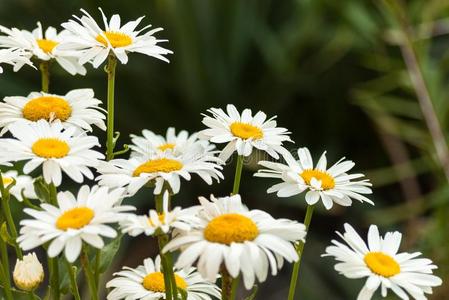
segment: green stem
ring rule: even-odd
[[[304,242],[300,241],[296,248],[299,258],[297,262],[294,265],[291,277],[289,292],[288,296],[288,300],[293,300],[294,298],[300,266],[302,256],[305,244]],[[305,218],[304,221],[304,226],[305,224],[307,235],[309,232],[309,228],[311,221],[314,209],[314,205],[308,205]]]
[[[14,246],[17,258],[22,259],[23,257],[22,252],[16,241],[17,239],[18,233],[12,216],[10,207],[9,203],[10,199],[10,194],[8,189],[4,187],[2,174],[0,171],[0,189],[2,205],[2,210],[7,222],[14,244]]]
[[[7,300],[14,300],[11,290],[10,272],[9,269],[9,257],[8,255],[6,243],[0,238],[0,245],[1,259],[2,277],[4,286],[5,294]]]
[[[57,257],[55,258],[48,258],[48,262],[50,271],[50,281],[51,295],[51,299],[56,300],[60,300],[59,278],[59,270],[58,259]]]
[[[178,294],[175,276],[173,269],[173,259],[171,253],[163,253],[162,250],[168,242],[169,238],[167,234],[162,234],[158,236],[158,240],[160,252],[161,260],[163,264],[164,281],[166,293],[167,300],[171,299],[176,300]],[[160,194],[155,196],[155,203],[156,209],[159,214],[163,214],[163,196],[168,187],[164,186]]]
[[[224,300],[230,300],[231,298],[233,281],[232,277],[230,275],[227,270],[225,266],[223,266],[222,269],[221,273],[222,295],[221,299]]]
[[[171,277],[169,269],[173,270],[169,265],[166,255],[162,253],[162,250],[167,243],[168,241],[168,236],[164,234],[165,235],[159,235],[158,237],[158,241],[160,253],[164,282],[166,296],[166,300],[176,300],[176,299],[173,295],[173,290]]]
[[[239,281],[239,277],[235,278],[233,278],[232,281],[231,289],[230,300],[234,300],[236,297],[236,292],[238,287]]]
[[[75,300],[81,300],[80,295],[78,289],[76,277],[76,268],[74,269],[70,263],[65,259],[64,258],[69,276],[71,286],[71,290],[73,297],[74,295]]]
[[[242,155],[238,155],[237,160],[236,168],[235,173],[233,188],[232,194],[238,194],[240,185],[241,177],[243,166],[243,161],[244,157]]]
[[[83,250],[80,258],[83,269],[88,283],[88,285],[92,300],[98,300],[98,296],[97,287],[95,283],[95,279],[89,262],[89,258],[87,254],[85,247]]]
[[[39,68],[41,72],[41,78],[42,92],[48,93],[49,91],[50,77],[49,66],[50,62],[48,61],[41,61],[39,65]]]
[[[117,63],[117,59],[114,54],[110,54],[108,58],[108,63],[106,69],[107,74],[108,78],[107,103],[107,143],[106,147],[107,153],[106,157],[108,161],[114,158],[114,148],[115,144],[114,137],[114,102],[115,80],[115,72]]]

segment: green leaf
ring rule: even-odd
[[[0,228],[0,236],[3,241],[12,246],[14,246],[14,241],[9,234],[7,227],[7,226],[6,222],[3,222]]]
[[[121,239],[123,235],[124,234],[119,234],[113,241],[104,247],[101,251],[101,260],[99,270],[100,273],[104,273],[108,268],[113,260],[120,247]]]
[[[41,201],[42,202],[49,203],[50,201],[50,192],[48,189],[47,185],[44,180],[43,177],[38,177],[34,182],[34,186],[35,192],[38,197]]]

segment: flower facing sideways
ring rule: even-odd
[[[70,38],[67,31],[61,31],[59,34],[54,27],[49,27],[44,31],[40,22],[38,22],[36,27],[32,32],[25,30],[20,30],[16,28],[9,29],[0,25],[0,31],[6,34],[6,36],[0,36],[0,47],[4,47],[20,49],[29,54],[29,57],[33,56],[42,61],[48,61],[55,59],[62,68],[66,70],[69,74],[74,75],[78,74],[85,75],[87,70],[82,65],[77,62],[78,58],[68,51],[60,51],[57,46]]]
[[[189,135],[187,131],[183,130],[176,134],[175,128],[171,127],[166,131],[166,136],[158,135],[149,130],[146,129],[142,131],[142,136],[131,135],[132,145],[130,145],[130,149],[132,150],[131,157],[137,156],[148,155],[155,153],[168,151],[172,152],[175,156],[184,154],[185,153],[194,150],[202,151],[207,154],[213,155],[211,151],[216,147],[205,140],[199,140],[197,132]]]
[[[191,180],[191,174],[198,174],[204,181],[210,185],[214,179],[218,181],[223,178],[219,159],[213,156],[204,154],[202,151],[192,150],[181,155],[175,156],[170,152],[155,153],[145,156],[132,157],[128,160],[122,159],[115,159],[108,162],[101,162],[98,167],[98,172],[102,174],[97,177],[100,185],[104,185],[112,188],[117,187],[126,187],[129,194],[133,195],[146,184],[153,181],[155,184],[154,194],[160,194],[166,181],[174,194],[178,193],[180,189],[180,178],[187,180]]]
[[[91,190],[87,185],[83,185],[80,189],[76,198],[73,194],[67,191],[58,193],[57,198],[58,206],[47,204],[41,204],[42,211],[27,208],[23,211],[34,219],[25,219],[20,222],[21,227],[18,242],[21,248],[26,251],[34,248],[49,242],[49,246],[47,251],[49,257],[55,257],[60,254],[63,250],[68,261],[73,262],[77,259],[80,253],[83,242],[100,249],[104,246],[104,242],[101,236],[109,238],[115,238],[117,234],[115,230],[107,224],[117,223],[125,217],[127,211],[134,210],[134,206],[124,206],[119,204],[123,198],[124,189],[117,189],[109,191],[107,187],[102,187],[94,186]]]
[[[128,22],[121,27],[121,19],[119,15],[114,15],[110,18],[109,22],[100,8],[104,23],[104,28],[101,28],[88,12],[81,9],[84,15],[80,17],[74,16],[75,20],[71,20],[61,25],[72,34],[69,40],[65,43],[59,46],[58,49],[72,51],[78,54],[80,58],[79,63],[84,64],[87,62],[91,62],[95,68],[102,64],[110,54],[114,54],[122,64],[126,64],[128,60],[128,52],[134,52],[139,53],[154,57],[168,62],[168,59],[164,56],[173,52],[162,47],[157,44],[167,40],[159,40],[153,35],[157,32],[162,30],[162,28],[156,28],[145,32],[151,25],[146,26],[138,30],[136,28],[144,17]]]
[[[252,287],[256,278],[261,282],[265,281],[270,266],[273,275],[277,275],[277,269],[282,267],[284,258],[289,262],[298,261],[298,255],[293,244],[299,241],[304,241],[306,233],[304,224],[284,219],[275,219],[265,212],[258,210],[249,210],[242,204],[240,195],[235,195],[230,197],[218,198],[211,197],[212,201],[200,197],[201,207],[198,211],[196,225],[191,231],[180,233],[166,245],[163,251],[171,251],[183,249],[175,265],[178,268],[190,267],[197,261],[197,267],[202,276],[210,280],[215,280],[221,265],[225,266],[230,275],[235,278],[242,273],[245,286],[248,290]]]
[[[74,126],[64,129],[62,124],[59,120],[49,123],[43,119],[36,122],[28,124],[22,120],[9,126],[9,130],[16,139],[3,139],[0,156],[0,160],[6,158],[10,161],[21,161],[26,160],[23,170],[26,175],[42,164],[43,176],[47,183],[52,183],[59,187],[62,180],[62,169],[70,178],[79,183],[83,183],[83,176],[93,180],[93,174],[88,167],[96,167],[100,159],[104,158],[103,154],[91,149],[99,144],[97,137],[84,135],[74,135],[79,130]]]
[[[412,253],[398,253],[402,236],[399,232],[387,232],[384,237],[380,236],[377,226],[371,224],[368,234],[368,246],[363,240],[349,224],[345,224],[345,232],[341,234],[337,232],[340,237],[348,244],[346,245],[335,240],[331,241],[333,245],[326,248],[326,253],[322,256],[333,256],[338,262],[335,266],[336,271],[348,278],[367,278],[364,286],[358,296],[357,300],[370,300],[376,291],[380,286],[382,297],[387,297],[387,290],[390,289],[399,297],[405,300],[409,299],[407,293],[415,299],[420,300],[428,299],[425,294],[432,294],[432,288],[441,285],[442,281],[439,277],[432,275],[432,270],[437,268],[430,259],[422,258],[416,258],[422,254],[418,252]]]
[[[161,268],[161,260],[158,255],[154,261],[150,258],[145,259],[142,265],[135,268],[124,267],[123,270],[114,274],[114,278],[106,284],[106,287],[112,289],[106,298],[109,300],[132,299],[149,299],[166,299],[164,277]],[[210,300],[213,298],[220,298],[220,289],[212,282],[204,280],[198,272],[193,268],[186,268],[181,270],[174,268],[177,288],[184,290],[187,294],[187,300]]]
[[[34,252],[23,256],[22,260],[17,259],[17,261],[13,273],[13,279],[16,286],[22,290],[27,291],[32,291],[36,289],[40,285],[44,279],[44,270],[42,265],[39,261],[35,253]]]
[[[307,148],[300,148],[298,151],[298,161],[289,153],[283,154],[286,164],[264,161],[259,162],[259,164],[269,169],[261,169],[254,176],[281,179],[281,183],[276,184],[267,190],[268,193],[277,192],[277,196],[282,197],[290,197],[301,193],[308,190],[305,197],[306,201],[309,205],[314,205],[321,199],[326,209],[331,209],[334,202],[343,206],[349,206],[353,203],[351,199],[355,199],[361,202],[366,202],[375,205],[372,201],[362,194],[371,194],[371,183],[366,179],[353,181],[365,176],[362,174],[347,174],[346,172],[354,167],[354,163],[343,158],[327,169],[327,162],[326,153],[324,152],[315,167],[310,153]]]
[[[5,97],[4,102],[0,102],[0,127],[3,127],[1,134],[5,133],[8,129],[9,125],[21,120],[30,123],[40,120],[44,120],[48,121],[55,120],[60,120],[62,124],[66,127],[74,126],[84,130],[92,131],[92,124],[103,130],[107,129],[104,123],[105,116],[100,107],[101,101],[94,97],[94,93],[92,89],[75,89],[63,96],[59,95],[36,92],[32,92],[26,97],[19,96]]]
[[[19,202],[23,201],[22,195],[29,199],[36,199],[38,198],[35,192],[33,183],[34,181],[32,177],[25,175],[19,175],[17,171],[11,170],[1,174],[2,176],[3,185],[5,188],[9,188],[9,186],[15,182],[14,186],[9,189],[9,193],[16,198]]]
[[[203,124],[210,128],[199,132],[202,136],[208,139],[213,143],[228,143],[221,152],[220,157],[225,162],[236,150],[238,155],[249,156],[254,148],[267,152],[271,156],[276,159],[280,158],[278,154],[286,151],[282,146],[283,142],[291,141],[288,135],[290,134],[287,129],[278,127],[274,117],[267,120],[266,114],[260,111],[253,116],[250,109],[246,109],[240,114],[234,105],[227,104],[227,112],[217,108],[212,108],[207,111],[213,116],[204,115]]]
[[[176,207],[170,211],[168,207],[169,197],[168,191],[166,191],[163,196],[163,212],[159,213],[155,210],[150,210],[148,215],[138,215],[130,214],[119,223],[123,233],[127,233],[131,236],[137,236],[143,233],[148,236],[164,233],[165,234],[169,232],[170,230],[175,229],[183,231],[187,231],[191,229],[190,223],[195,219],[194,216],[197,209],[198,208],[194,207],[183,209],[180,207]]]

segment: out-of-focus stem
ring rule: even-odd
[[[413,33],[411,27],[408,22],[403,5],[399,2],[390,0],[385,0],[386,6],[388,7],[399,24],[403,39],[400,45],[400,49],[409,75],[415,91],[419,104],[427,126],[433,142],[439,162],[445,174],[447,180],[449,183],[449,152],[445,137],[433,105],[430,94],[421,69],[413,44]]]

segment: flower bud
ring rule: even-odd
[[[22,260],[17,259],[13,274],[13,278],[16,286],[22,290],[31,291],[37,288],[44,279],[44,272],[43,267],[39,261],[35,253],[34,252],[24,256]]]

